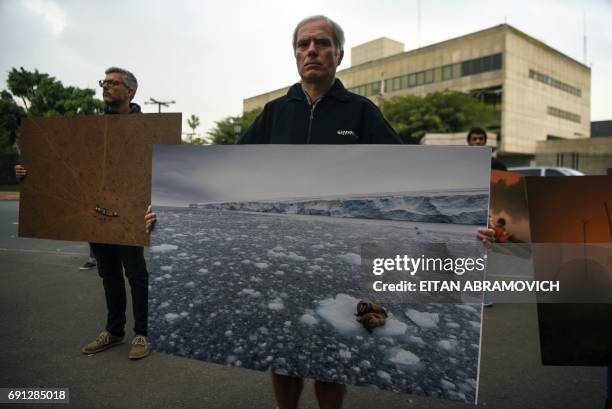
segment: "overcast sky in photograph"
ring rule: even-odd
[[[0,7],[0,71],[3,89],[7,73],[12,67],[36,68],[54,76],[65,84],[97,89],[97,97],[102,98],[97,83],[108,66],[120,66],[133,71],[141,83],[134,102],[139,102],[145,112],[157,112],[157,106],[143,104],[149,97],[177,102],[165,111],[183,112],[183,132],[189,131],[185,119],[193,113],[201,118],[200,134],[211,128],[216,120],[242,113],[242,99],[296,83],[299,79],[292,54],[291,35],[296,23],[304,17],[315,14],[327,14],[345,29],[347,54],[339,69],[350,67],[350,47],[384,36],[403,42],[407,51],[501,24],[506,22],[582,63],[584,24],[586,20],[587,48],[587,64],[592,67],[591,120],[612,119],[612,105],[608,102],[612,88],[612,0],[581,1],[566,0],[510,1],[467,0],[463,1],[421,1],[421,30],[418,25],[417,0],[383,0],[375,3],[363,0],[333,1],[312,0],[307,2],[274,1],[182,1],[174,3],[155,1],[2,0]]]
[[[490,159],[490,148],[448,147],[444,146],[318,145],[256,145],[220,146],[155,145],[153,153],[152,204],[160,206],[186,206],[190,203],[285,199],[289,198],[332,197],[396,192],[474,188],[487,189],[489,185]]]

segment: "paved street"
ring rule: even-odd
[[[79,271],[78,267],[85,261],[88,249],[85,243],[65,242],[17,238],[18,201],[0,201],[0,387],[70,387],[70,408],[275,408],[268,374],[204,363],[155,353],[143,360],[134,362],[127,360],[128,342],[92,357],[80,354],[81,346],[97,335],[104,326],[105,311],[102,284],[95,270]],[[522,304],[498,304],[485,311],[480,381],[480,407],[506,409],[539,408],[603,409],[605,376],[605,368],[573,367],[544,367],[540,364],[535,306]],[[345,408],[425,408],[466,409],[474,406],[365,388],[350,388]],[[302,408],[317,408],[311,382],[307,382]],[[14,407],[34,407],[30,405],[14,405]]]

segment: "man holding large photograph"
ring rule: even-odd
[[[400,144],[401,140],[374,104],[366,98],[346,90],[340,80],[336,78],[336,69],[340,64],[344,55],[344,33],[341,27],[328,17],[317,15],[305,19],[298,23],[293,34],[293,51],[301,81],[290,88],[287,95],[267,103],[261,114],[239,140],[238,144]],[[297,408],[303,387],[303,378],[281,375],[272,373],[273,387],[279,409]],[[346,385],[320,381],[315,381],[315,392],[320,408],[341,408],[346,390]],[[146,229],[150,232],[157,218],[149,207],[145,216]]]
[[[384,118],[379,109],[369,99],[347,91],[336,77],[336,69],[343,59],[344,34],[340,26],[329,18],[320,15],[307,18],[298,23],[293,34],[294,55],[301,81],[292,86],[286,95],[268,103],[261,114],[239,140],[239,144],[399,144],[401,140]],[[303,387],[303,378],[272,373],[272,381],[278,409],[297,408]],[[320,408],[342,408],[347,386],[331,382],[315,381],[315,392]],[[146,231],[151,231],[157,219],[150,207],[145,216]],[[478,237],[484,241],[489,241],[490,232],[483,228]]]
[[[293,36],[293,48],[297,67],[301,80],[290,88],[287,95],[267,103],[262,113],[240,139],[238,144],[358,144],[362,143],[383,144],[398,144],[402,141],[384,118],[379,109],[367,98],[347,91],[335,75],[344,55],[344,33],[339,25],[327,17],[320,15],[306,18],[296,25]],[[303,385],[303,378],[273,374],[272,378],[277,404],[280,409],[297,408]],[[315,392],[320,408],[341,408],[346,390],[346,385],[320,381],[315,381]]]

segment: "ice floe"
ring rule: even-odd
[[[405,312],[407,317],[411,319],[414,323],[423,328],[436,328],[438,324],[439,320],[439,314],[437,313],[422,312],[414,309],[410,309]]]
[[[150,252],[155,253],[165,253],[179,249],[178,248],[178,246],[170,244],[159,244],[161,245],[151,246],[150,248]]]

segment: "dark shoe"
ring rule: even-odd
[[[132,342],[132,347],[128,355],[128,359],[134,360],[141,359],[149,355],[150,352],[148,348],[147,337],[140,335],[136,335]]]
[[[82,271],[91,269],[96,267],[97,265],[95,261],[88,261],[78,269]]]
[[[115,336],[107,331],[103,331],[96,339],[89,343],[85,346],[81,350],[83,354],[94,354],[102,351],[111,347],[119,344],[123,342],[123,336]]]

